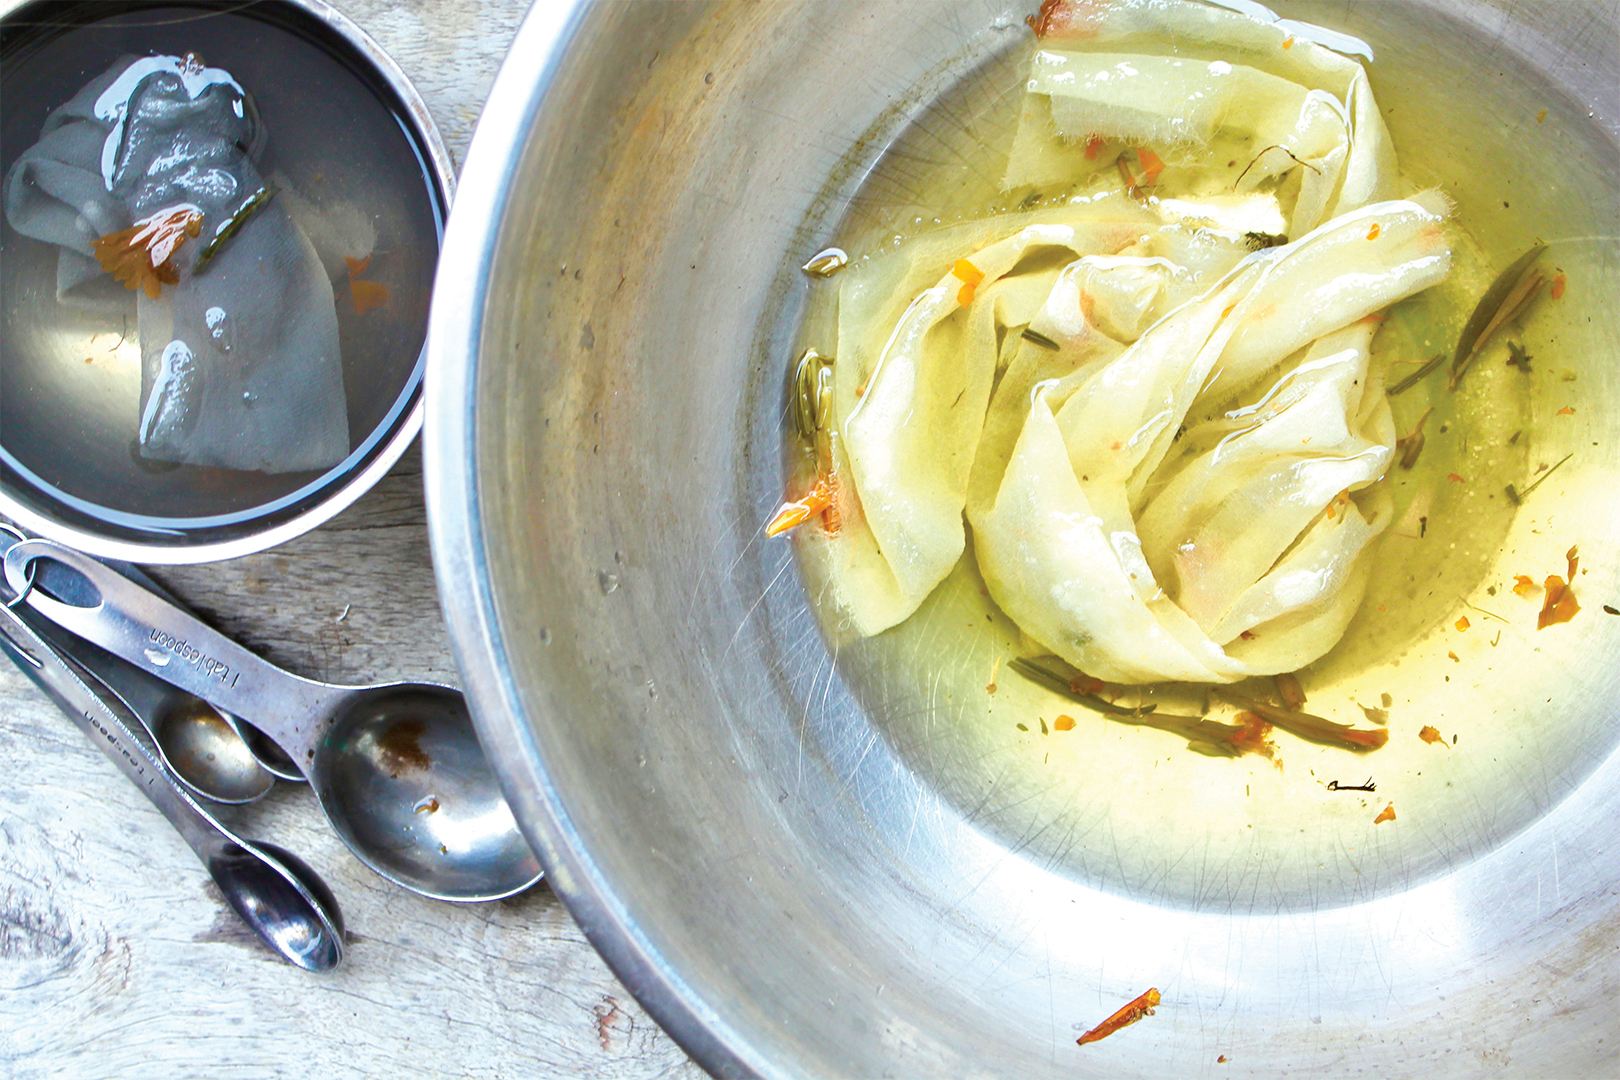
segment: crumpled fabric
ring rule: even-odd
[[[1108,165],[1121,146],[1152,146],[1163,159],[1181,194],[1208,194],[1223,190],[1250,191],[1281,180],[1291,208],[1290,235],[1298,238],[1330,218],[1398,195],[1394,148],[1361,64],[1307,39],[1302,26],[1272,22],[1190,0],[1065,0],[1043,7],[1040,44],[1030,68],[1023,111],[1003,182],[1005,187],[1049,183],[1089,167]],[[1103,160],[1085,157],[1093,138],[1116,148]]]
[[[1292,244],[1252,254],[1204,297],[1175,309],[1111,361],[1072,380],[1037,387],[994,493],[967,505],[978,563],[991,596],[1028,637],[1096,678],[1131,684],[1164,681],[1221,682],[1296,670],[1327,652],[1342,636],[1364,593],[1371,542],[1391,523],[1392,503],[1380,481],[1392,463],[1397,438],[1381,375],[1369,362],[1375,312],[1442,280],[1451,268],[1442,204],[1392,200],[1335,219]]]
[[[1018,626],[1025,649],[1055,655],[1090,675],[1115,683],[1225,682],[1301,669],[1337,644],[1364,596],[1376,539],[1390,526],[1393,502],[1383,483],[1398,442],[1372,343],[1380,311],[1443,280],[1451,266],[1447,200],[1432,192],[1401,200],[1394,152],[1360,64],[1301,35],[1304,29],[1184,0],[1050,0],[1042,5],[1020,121],[1009,151],[1004,188],[1028,187],[1048,208],[940,229],[844,271],[822,490],[830,493],[822,528],[800,532],[808,558],[825,570],[817,599],[838,633],[869,636],[909,619],[967,555],[996,606]]]
[[[57,297],[65,305],[127,311],[131,295],[100,267],[94,241],[173,207],[192,206],[202,213],[200,235],[181,244],[171,259],[179,283],[163,285],[156,299],[140,291],[135,298],[142,363],[141,408],[131,422],[140,456],[155,461],[270,473],[323,470],[341,462],[349,454],[350,440],[332,285],[311,243],[272,194],[254,164],[266,137],[250,97],[224,70],[203,67],[194,57],[124,57],[48,116],[38,142],[19,157],[5,177],[3,199],[7,220],[19,233],[59,247]],[[197,257],[256,195],[261,203],[201,268]]]

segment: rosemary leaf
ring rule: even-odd
[[[1423,379],[1438,367],[1444,360],[1444,354],[1437,353],[1414,372],[1402,379],[1386,391],[1387,396],[1394,396],[1403,392]]]
[[[1538,244],[1530,249],[1499,275],[1481,298],[1460,336],[1453,358],[1448,386],[1454,390],[1475,357],[1498,328],[1517,314],[1539,290],[1545,278],[1534,265],[1546,249],[1546,244]]]

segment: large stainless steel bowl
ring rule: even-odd
[[[1483,234],[1507,237],[1485,255],[1502,266],[1514,235],[1566,238],[1594,319],[1563,345],[1582,400],[1554,515],[1522,513],[1502,549],[1544,526],[1581,542],[1583,618],[1520,670],[1471,669],[1451,684],[1510,733],[1497,763],[1454,754],[1467,805],[1450,816],[1407,813],[1367,851],[1313,856],[1313,807],[1238,858],[1201,829],[1196,798],[1178,813],[1040,780],[990,737],[956,727],[953,705],[885,682],[858,647],[836,658],[809,610],[789,544],[762,541],[760,527],[781,495],[788,364],[810,286],[795,266],[862,213],[880,219],[867,170],[895,140],[950,135],[969,119],[930,104],[966,75],[1018,48],[1030,4],[982,0],[537,5],[520,32],[472,144],[441,261],[429,344],[428,499],[441,592],[483,735],[556,890],[639,1001],[704,1065],[718,1075],[835,1076],[1615,1075],[1620,1054],[1620,756],[1615,753],[1620,625],[1599,607],[1620,600],[1614,504],[1620,394],[1613,312],[1620,187],[1620,10],[1610,1],[1286,4],[1286,14],[1341,27],[1375,43],[1374,84],[1405,87],[1390,124]],[[1075,1035],[1151,985],[1164,994],[1158,1016],[1104,1042],[1077,1049]]]

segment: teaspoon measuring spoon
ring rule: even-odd
[[[197,854],[233,909],[270,948],[290,963],[306,970],[321,972],[336,969],[343,956],[343,921],[336,899],[315,872],[294,855],[278,846],[239,838],[192,799],[160,761],[154,744],[122,719],[106,700],[74,671],[62,655],[35,633],[13,608],[0,603],[0,650],[51,697],[111,760],[142,790]]]
[[[100,597],[96,604],[68,604],[37,589],[27,592],[28,605],[54,623],[227,712],[243,717],[287,753],[304,773],[336,833],[362,862],[384,877],[419,895],[450,901],[495,900],[527,889],[543,876],[538,860],[518,829],[476,735],[461,692],[428,682],[354,687],[323,683],[286,673],[90,557],[47,540],[18,542],[4,557],[5,576],[14,592],[26,592],[30,565],[38,559],[61,564],[83,576]]]
[[[258,800],[270,791],[277,777],[259,760],[236,726],[209,704],[53,625],[36,615],[29,625],[45,640],[114,695],[145,728],[172,774],[195,792],[219,803],[240,804]],[[38,564],[36,586],[55,596],[70,600],[77,594],[95,596],[76,573],[48,564]],[[121,574],[172,600],[162,588],[136,568],[126,564],[109,564]],[[0,552],[29,537],[8,525],[0,524]]]

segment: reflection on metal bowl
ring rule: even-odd
[[[1135,775],[1110,790],[1041,768],[1010,731],[967,724],[958,688],[985,681],[950,648],[898,663],[892,638],[834,645],[818,624],[789,545],[760,537],[781,495],[784,447],[793,437],[787,378],[815,287],[798,266],[833,239],[890,228],[906,193],[876,187],[891,148],[953,145],[971,133],[972,114],[937,103],[1028,44],[1022,6],[962,0],[946,4],[607,5],[531,12],[481,122],[447,237],[429,338],[428,503],[441,588],[484,740],[556,889],[630,989],[697,1059],[718,1075],[1175,1075],[1217,1065],[1265,1076],[1319,1065],[1383,1075],[1472,1075],[1491,1065],[1550,1075],[1596,1075],[1615,1060],[1606,987],[1620,977],[1620,875],[1610,858],[1620,813],[1613,674],[1620,627],[1600,606],[1619,591],[1614,490],[1617,193],[1620,189],[1619,58],[1612,6],[1563,3],[1278,3],[1284,16],[1336,27],[1373,43],[1373,82],[1413,179],[1442,185],[1491,264],[1503,266],[1536,238],[1561,241],[1560,268],[1589,291],[1592,321],[1561,329],[1543,404],[1572,387],[1579,425],[1546,433],[1541,449],[1575,454],[1485,551],[1457,554],[1470,567],[1448,604],[1513,574],[1535,545],[1580,543],[1581,632],[1525,636],[1513,660],[1422,673],[1439,613],[1331,666],[1380,669],[1413,693],[1408,740],[1426,709],[1474,710],[1486,750],[1452,749],[1445,783],[1420,786],[1361,846],[1332,842],[1322,795],[1243,829],[1242,787],[1184,793],[1171,805],[1129,798]],[[1082,1049],[1076,1037],[1152,986],[1162,994],[1157,1017]],[[1144,740],[1144,773],[1182,750]],[[947,174],[944,152],[915,158],[918,178]]]

